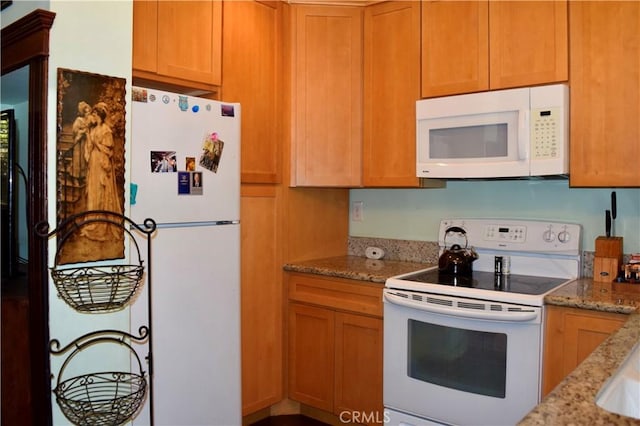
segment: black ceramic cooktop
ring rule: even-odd
[[[543,294],[567,281],[566,279],[510,274],[512,275],[501,275],[490,272],[474,271],[471,276],[463,276],[440,273],[437,269],[420,273],[412,276],[404,277],[403,280],[451,286],[464,287],[481,290],[488,290],[501,291],[513,293],[535,295]]]

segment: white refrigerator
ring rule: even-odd
[[[144,287],[131,309],[131,329],[134,334],[140,325],[148,324],[147,296],[151,294],[151,321],[153,380],[153,422],[159,426],[232,426],[241,424],[240,311],[240,104],[225,103],[134,86],[132,95],[131,186],[130,216],[138,224],[151,217],[158,225],[151,244],[151,276],[150,293]],[[134,420],[133,425],[150,424],[149,401]],[[140,348],[142,360],[149,348]]]

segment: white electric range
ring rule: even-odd
[[[474,248],[478,255],[471,275],[442,274],[436,267],[388,278],[384,291],[384,391],[385,419],[392,425],[450,424],[455,425],[513,425],[540,401],[544,318],[544,296],[579,277],[581,265],[581,227],[576,224],[547,221],[461,218],[441,220],[439,232],[440,253],[456,244]],[[504,273],[495,273],[497,265]],[[465,232],[450,232],[459,229]]]

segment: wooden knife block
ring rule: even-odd
[[[595,250],[594,267],[593,280],[597,282],[611,282],[617,278],[619,271],[620,265],[622,265],[623,249],[623,237],[610,237],[598,236],[595,241]]]

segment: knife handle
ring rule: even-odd
[[[617,213],[617,198],[616,193],[614,190],[611,194],[611,215],[612,219],[616,219]]]
[[[606,210],[605,213],[605,223],[606,233],[606,237],[610,237],[611,235],[611,225],[612,223],[611,212],[610,210]]]

